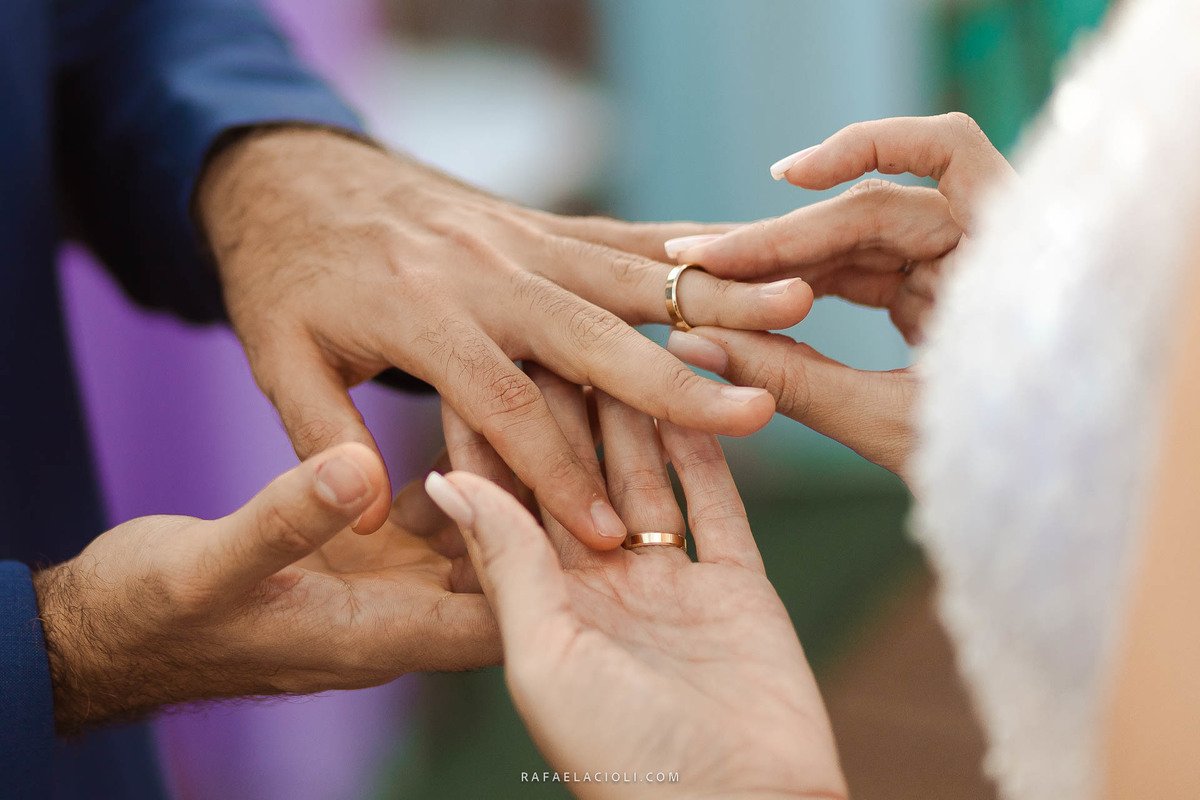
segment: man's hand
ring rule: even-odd
[[[222,150],[207,170],[198,193],[198,210],[220,268],[229,313],[257,380],[278,409],[297,452],[304,457],[340,441],[373,442],[346,390],[393,365],[432,384],[473,430],[481,432],[555,517],[590,547],[619,547],[625,531],[599,483],[574,454],[538,390],[513,361],[533,359],[575,383],[597,386],[637,408],[690,427],[732,435],[749,434],[767,422],[775,407],[767,392],[704,380],[629,325],[668,321],[662,296],[669,265],[653,260],[667,237],[704,231],[698,225],[638,226],[597,219],[565,219],[512,206],[396,156],[330,132],[287,129],[250,136]],[[761,330],[778,329],[800,322],[811,306],[811,290],[798,278],[764,286],[733,283],[692,270],[680,284],[680,301],[692,323]],[[354,528],[362,533],[376,529],[388,514],[387,493],[382,493]]]
[[[433,551],[424,539],[390,525],[369,540],[377,547],[365,559],[359,547],[340,553],[335,537],[375,501],[386,483],[379,457],[360,444],[342,444],[317,455],[283,475],[231,516],[212,521],[173,516],[146,517],[125,523],[100,536],[76,558],[34,575],[49,654],[58,729],[67,733],[106,721],[131,718],[168,704],[206,698],[308,692],[376,685],[412,670],[473,668],[497,662],[500,654],[496,626],[484,596],[470,591],[474,578],[464,566]]]
[[[700,263],[713,273],[728,278],[770,280],[802,276],[818,295],[835,295],[860,304],[888,309],[894,324],[910,343],[920,342],[940,284],[974,231],[979,194],[1014,176],[1012,169],[973,121],[961,113],[935,117],[887,119],[850,125],[821,144],[776,163],[771,174],[808,189],[826,189],[874,170],[889,174],[908,172],[938,180],[938,189],[900,186],[880,179],[860,183],[838,197],[717,236],[704,235],[668,242],[667,250],[681,262]],[[767,388],[776,399],[779,411],[851,447],[868,459],[904,476],[912,441],[910,414],[916,389],[915,376],[907,370],[877,373],[854,370],[822,356],[809,346],[775,334],[720,330],[709,327],[671,335],[668,349],[683,360],[726,377],[734,383]]]
[[[613,501],[631,531],[685,532],[685,526],[662,455],[664,445],[683,487],[698,560],[693,564],[684,550],[666,546],[598,553],[583,547],[549,515],[542,513],[542,525],[509,493],[477,475],[459,471],[427,480],[428,491],[461,526],[476,568],[497,615],[504,639],[506,678],[518,710],[549,763],[557,770],[576,773],[621,772],[639,775],[678,772],[678,782],[661,782],[641,794],[666,798],[845,798],[846,789],[824,705],[787,613],[766,575],[739,497],[716,437],[661,422],[662,446],[653,420],[604,394],[596,392],[598,424],[603,433],[604,473]],[[582,391],[535,366],[530,372],[577,451],[599,480],[601,473]],[[628,797],[627,785],[575,781],[568,788],[584,799]],[[477,434],[474,447],[487,450]]]

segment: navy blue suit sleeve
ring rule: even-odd
[[[222,133],[242,126],[281,122],[311,123],[361,132],[360,120],[328,87],[301,66],[262,11],[251,0],[56,0],[56,102],[60,173],[75,232],[93,249],[138,303],[172,310],[192,320],[207,321],[223,317],[218,282],[205,256],[189,213],[193,189],[209,149]]]
[[[3,783],[2,794],[7,797],[35,798],[45,794],[48,788],[54,742],[53,701],[48,662],[37,604],[29,569],[22,563],[0,560],[0,705],[0,779]]]

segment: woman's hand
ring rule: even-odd
[[[409,671],[471,668],[497,663],[500,653],[498,630],[489,607],[464,559],[448,558],[428,544],[438,522],[431,519],[423,538],[389,523],[372,538],[358,537],[347,528],[383,491],[384,470],[377,456],[361,444],[343,444],[312,458],[280,477],[235,513],[213,522],[175,515],[138,518],[102,534],[76,558],[37,573],[34,578],[50,658],[57,726],[63,733],[148,713],[164,705],[217,697],[308,692],[376,685]]]
[[[811,285],[816,296],[835,295],[860,304],[887,309],[895,325],[910,343],[920,342],[940,284],[975,231],[977,202],[985,189],[1015,176],[1010,166],[971,119],[960,113],[935,117],[887,119],[850,125],[821,144],[790,156],[772,167],[772,175],[807,189],[826,189],[876,170],[888,174],[909,173],[937,180],[938,190],[898,185],[884,180],[863,181],[837,197],[776,218],[744,226],[726,234],[688,237],[667,243],[667,252],[682,263],[699,263],[716,276],[740,280],[771,280],[801,276]],[[861,372],[825,358],[810,347],[780,335],[698,328],[688,334],[672,333],[669,349],[681,359],[724,376],[736,384],[767,388],[777,400],[777,410],[851,447],[865,457],[903,475],[912,445],[909,415],[915,388],[908,370],[879,373]]]
[[[527,358],[546,364],[570,380],[603,388],[638,408],[682,424],[731,435],[749,434],[769,421],[775,407],[768,393],[706,381],[632,328],[633,324],[668,321],[662,295],[670,265],[652,259],[666,237],[704,229],[699,225],[639,226],[592,218],[568,219],[529,210],[492,198],[394,154],[325,131],[282,129],[249,136],[221,151],[208,167],[198,190],[198,212],[218,262],[231,322],[246,350],[255,378],[276,407],[301,458],[343,441],[375,444],[346,391],[392,366],[425,380],[475,430],[481,432],[550,510],[592,548],[617,548],[625,532],[598,483],[575,457],[540,393],[513,361]],[[680,283],[681,300],[696,323],[765,330],[787,327],[802,319],[811,305],[812,293],[800,279],[772,287],[739,284],[694,272]],[[361,532],[375,531],[387,516],[389,492],[383,492],[354,527]]]
[[[544,529],[515,497],[486,480],[464,472],[429,476],[428,492],[462,527],[470,553],[501,626],[508,683],[517,707],[553,768],[570,774],[570,788],[582,798],[627,797],[631,787],[595,778],[617,772],[638,783],[663,782],[660,773],[678,773],[678,782],[652,786],[655,797],[844,797],[846,791],[822,700],[787,613],[766,576],[739,497],[715,437],[662,422],[662,440],[684,488],[699,562],[692,563],[685,551],[668,546],[598,552],[587,550],[543,511]],[[684,520],[675,501],[654,421],[606,395],[596,393],[609,493],[629,531],[685,532]],[[599,479],[601,475],[582,391],[538,368],[531,373],[580,459]],[[463,427],[459,447],[473,436]],[[492,475],[503,469],[494,458]]]

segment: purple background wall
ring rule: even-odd
[[[133,309],[108,278],[80,250],[64,252],[64,300],[110,521],[116,522],[154,512],[213,517],[227,513],[296,461],[272,408],[256,389],[237,341],[225,328],[189,328],[171,319]],[[308,800],[367,796],[384,761],[405,735],[405,716],[416,679],[403,679],[391,685],[361,692],[341,692],[300,700],[213,705],[172,713],[156,724],[160,746],[172,791],[180,798],[245,797]],[[352,55],[368,44],[381,30],[375,0],[276,0],[271,5],[304,57],[346,89],[354,83]],[[354,390],[355,398],[379,440],[397,485],[419,473],[437,436],[435,401],[409,399],[371,385]]]

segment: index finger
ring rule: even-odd
[[[558,236],[581,240],[650,259],[660,258],[664,242],[676,238],[704,235],[720,235],[737,226],[733,223],[663,222],[630,222],[599,216],[562,216],[545,212],[534,212],[534,217],[542,228]]]
[[[862,182],[836,197],[798,209],[786,215],[749,224],[716,239],[689,246],[677,253],[679,261],[702,264],[713,274],[729,278],[771,278],[798,275],[814,286],[825,273],[873,260],[880,272],[895,271],[907,260],[928,260],[940,256],[958,244],[962,232],[952,215],[947,199],[935,190],[924,187],[901,186],[881,179]]]
[[[474,430],[482,434],[522,483],[532,489],[550,513],[579,539],[594,549],[610,549],[620,545],[627,531],[608,501],[602,483],[583,464],[563,433],[539,389],[487,335],[468,324],[445,330],[437,344],[449,353],[433,383],[442,388],[444,401]],[[452,462],[455,448],[451,446]]]
[[[827,189],[873,171],[889,174],[908,173],[937,180],[939,190],[949,199],[954,217],[968,234],[973,230],[973,205],[982,189],[1016,174],[973,119],[960,111],[933,117],[901,117],[855,123],[839,131],[820,144],[778,162],[771,173],[805,189]]]
[[[364,444],[379,455],[378,447],[351,398],[344,381],[325,359],[305,348],[282,347],[271,359],[261,359],[253,366],[256,381],[275,408],[299,458],[303,460],[336,445],[352,442]],[[384,488],[353,526],[354,532],[365,534],[378,530],[388,518],[391,494],[385,466]]]

